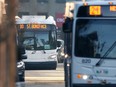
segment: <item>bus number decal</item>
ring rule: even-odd
[[[101,15],[101,6],[90,6],[90,7],[89,11],[90,15]]]
[[[91,59],[82,59],[82,63],[91,63]]]

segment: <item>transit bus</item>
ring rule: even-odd
[[[63,30],[65,34],[70,34],[71,36],[72,42],[66,44],[71,44],[71,47],[69,48],[65,45],[67,47],[67,51],[70,50],[70,53],[67,52],[66,57],[64,64],[65,76],[65,87],[115,87],[116,85],[116,1],[112,0],[106,0],[102,1],[102,0],[97,1],[92,0],[94,1],[84,1],[86,2],[78,1],[74,2],[74,5],[73,14],[72,18],[68,17],[65,19],[65,23],[63,25]],[[69,38],[65,38],[66,42]]]
[[[52,16],[48,17],[47,19],[41,18],[37,16],[26,16],[22,17],[23,18],[17,20],[16,22],[16,26],[18,31],[18,40],[20,44],[25,45],[23,46],[27,49],[26,50],[27,59],[24,60],[25,64],[25,69],[28,70],[45,70],[56,69],[57,67],[57,34],[56,25],[54,20]]]

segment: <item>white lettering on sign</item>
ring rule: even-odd
[[[63,23],[64,22],[64,18],[57,18],[56,22],[57,21],[58,22],[62,22]]]

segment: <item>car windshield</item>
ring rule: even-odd
[[[113,20],[109,19],[110,20],[106,19],[90,19],[92,20],[88,19],[84,20],[85,19],[79,19],[78,21],[77,19],[76,25],[75,42],[75,55],[79,57],[88,57],[95,58],[93,57],[101,58],[99,57],[112,58],[116,58],[116,35],[115,37],[116,31],[116,27],[115,23],[116,21],[114,18]]]

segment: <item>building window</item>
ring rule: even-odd
[[[18,16],[21,17],[25,15],[29,15],[29,12],[18,12]]]
[[[38,3],[48,3],[48,0],[37,0]]]
[[[29,2],[31,0],[19,0],[20,4],[21,3]]]
[[[56,3],[66,3],[66,0],[56,0]]]

